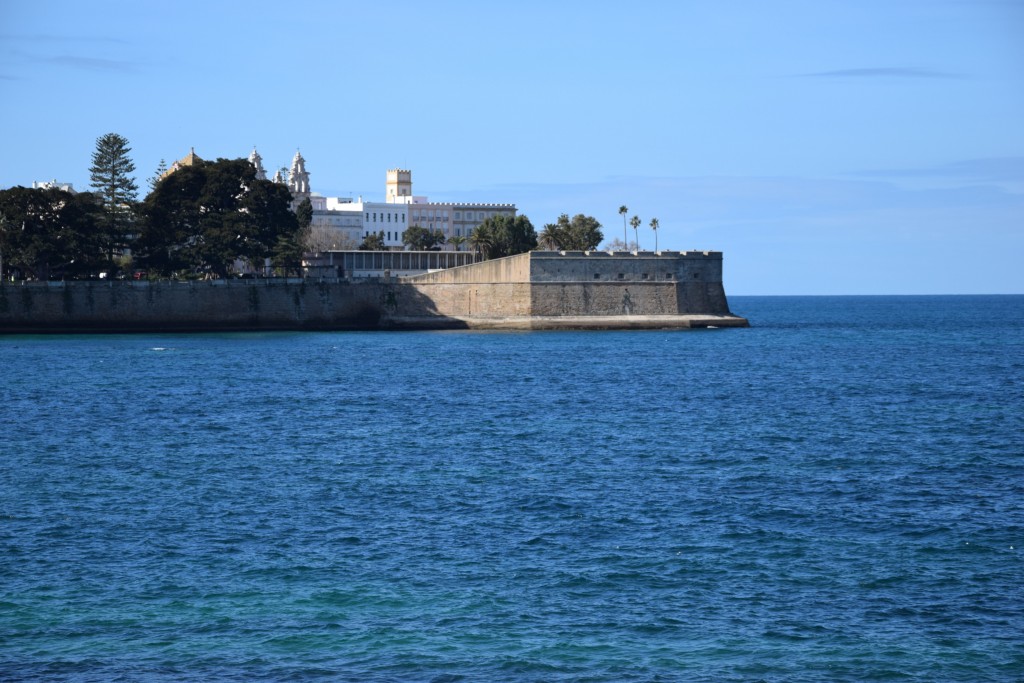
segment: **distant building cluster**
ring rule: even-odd
[[[313,211],[311,230],[321,251],[353,249],[369,235],[383,233],[384,245],[390,249],[403,248],[403,234],[409,226],[416,226],[442,233],[446,239],[443,249],[451,251],[467,250],[469,245],[465,244],[474,229],[487,219],[501,214],[514,216],[517,210],[514,203],[474,203],[432,202],[425,196],[414,196],[412,189],[412,171],[403,169],[391,169],[386,172],[385,202],[364,201],[362,197],[327,197],[311,191],[310,176],[301,153],[296,151],[289,170],[280,169],[272,177],[273,182],[287,185],[293,197],[293,209],[305,199],[309,198]],[[268,179],[261,156],[254,147],[248,158],[259,179]],[[201,161],[192,148],[189,154],[171,165],[166,174]]]
[[[72,183],[68,183],[60,182],[55,179],[50,181],[36,181],[32,183],[32,189],[42,189],[46,190],[51,189],[57,189],[74,194],[78,193],[74,189]]]

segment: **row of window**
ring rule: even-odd
[[[449,211],[413,211],[411,217],[414,222],[422,220],[431,221],[435,220],[447,224]],[[493,217],[500,212],[477,212],[474,219],[474,212],[466,211],[463,219],[463,212],[455,211],[454,220],[476,220],[483,221],[489,216]],[[405,222],[405,213],[379,212],[380,222]],[[378,212],[368,212],[364,215],[367,222],[378,222]]]
[[[449,214],[448,210],[413,210],[411,216],[413,221],[423,220],[426,221],[436,220],[444,222],[448,222]],[[476,220],[483,221],[488,217],[492,217],[500,213],[495,211],[486,212],[484,211],[475,212],[471,211],[454,211],[454,220],[459,221],[464,220],[469,221]]]
[[[385,241],[392,241],[392,232],[388,230],[385,234]],[[401,233],[395,230],[394,235],[394,240],[398,240]],[[369,230],[364,233],[364,237],[369,237],[371,233]]]
[[[394,215],[395,222],[405,222],[405,214],[394,213],[388,212],[387,214],[380,212],[381,222],[392,222],[392,215]],[[373,216],[372,221],[377,223],[377,213],[373,211],[372,216]],[[371,221],[371,213],[367,212],[366,215],[366,221]]]
[[[419,220],[442,220],[447,223],[449,216],[449,212],[446,210],[443,211],[427,210],[420,211],[415,209],[412,213],[412,218],[414,221]],[[460,213],[456,212],[456,217],[457,219]]]
[[[399,240],[404,233],[397,231],[385,231],[385,237],[386,241],[392,241],[392,234],[394,234],[394,240]],[[455,231],[455,235],[460,237],[463,235],[463,231],[457,228]],[[465,231],[466,238],[470,235],[472,231],[470,228]],[[372,231],[364,231],[364,237],[369,237]],[[433,224],[429,224],[428,230],[433,230]]]

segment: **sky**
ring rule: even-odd
[[[414,193],[438,201],[514,202],[539,230],[563,213],[595,216],[608,239],[625,237],[620,205],[641,219],[640,247],[656,246],[649,219],[658,217],[657,247],[724,251],[726,292],[731,295],[1024,293],[1024,0],[689,0],[613,2],[568,0],[332,2],[0,0],[0,189],[55,179],[86,191],[96,138],[111,131],[128,138],[142,195],[158,166],[195,151],[203,159],[246,157],[255,145],[271,173],[302,151],[314,193],[383,202],[386,169],[412,169]]]

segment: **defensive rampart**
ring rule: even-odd
[[[747,322],[730,314],[722,281],[722,253],[703,252],[534,252],[402,279],[402,283],[415,284],[423,295],[433,303],[437,314],[459,319],[472,318],[478,327],[508,317],[507,326],[541,327],[742,326]]]
[[[721,252],[601,253],[567,252],[535,252],[411,277],[349,280],[327,279],[278,279],[138,282],[130,281],[33,282],[0,284],[0,333],[117,331],[316,330],[422,328],[505,328],[516,329],[746,326],[746,321],[730,314],[721,280]]]

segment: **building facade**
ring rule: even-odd
[[[487,219],[502,215],[514,217],[517,211],[514,203],[477,203],[431,202],[427,196],[413,195],[412,172],[407,169],[390,169],[386,171],[385,202],[376,202],[340,197],[328,197],[312,192],[309,172],[304,157],[297,150],[288,170],[278,169],[273,176],[273,182],[286,185],[294,198],[291,205],[293,212],[303,200],[309,199],[313,210],[311,225],[311,246],[317,251],[354,249],[371,234],[381,234],[386,248],[390,250],[404,250],[404,233],[409,226],[416,226],[440,233],[445,237],[444,251],[470,251],[469,240],[473,230]],[[247,157],[259,180],[268,178],[262,157],[255,147]],[[165,175],[201,161],[192,148],[184,158],[174,162]]]
[[[32,181],[32,189],[58,189],[73,194],[77,194],[77,192],[73,187],[73,183],[68,183],[60,182],[55,179],[50,181]]]
[[[468,242],[473,230],[487,219],[500,215],[515,216],[517,210],[515,204],[491,203],[482,204],[470,203],[430,202],[427,196],[414,196],[412,188],[412,171],[407,169],[391,169],[387,171],[385,196],[388,203],[407,205],[409,212],[408,225],[440,232],[445,236],[446,242],[443,248],[450,251],[469,249]]]
[[[417,226],[444,234],[446,242],[442,249],[448,251],[466,251],[470,249],[468,242],[473,229],[489,218],[499,215],[516,216],[515,204],[430,202],[428,197],[413,195],[411,171],[406,169],[391,169],[386,172],[385,202],[375,202],[338,197],[324,197],[308,191],[308,172],[304,177],[306,195],[310,198],[313,210],[312,230],[315,234],[314,245],[334,249],[354,249],[371,234],[381,234],[386,248],[390,250],[404,250],[404,233],[409,226]],[[290,178],[288,184],[294,196],[298,196]]]

